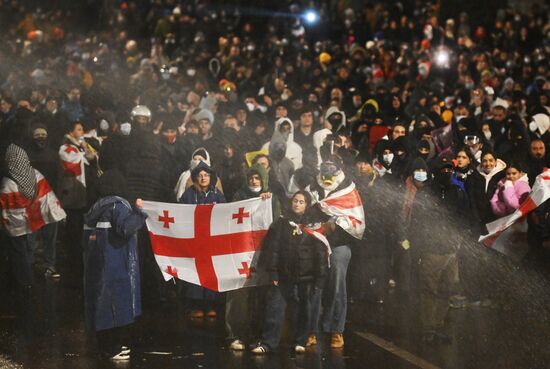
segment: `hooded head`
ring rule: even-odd
[[[331,129],[334,134],[346,127],[346,117],[345,112],[341,111],[336,107],[332,106],[326,111],[325,116],[325,121],[331,124]]]
[[[192,153],[190,164],[190,169],[192,170],[197,167],[197,165],[201,162],[206,163],[210,168],[211,164],[210,155],[206,149],[202,147],[201,147],[197,149]]]
[[[320,164],[320,172],[318,178],[318,184],[323,188],[330,191],[334,190],[343,181],[345,177],[344,173],[342,169],[343,166],[341,161],[342,160],[335,156],[332,156],[327,160]]]
[[[217,182],[217,177],[215,173],[211,167],[206,163],[201,161],[191,172],[191,177],[193,184],[197,187],[202,187],[200,182],[203,177],[204,172],[210,178],[208,188],[214,188]]]
[[[27,153],[21,147],[11,143],[6,149],[5,160],[8,173],[8,177],[15,181],[18,186],[20,193],[28,199],[34,199],[37,188],[36,177],[33,169],[30,163]]]
[[[246,175],[246,187],[251,191],[258,194],[262,192],[268,191],[269,185],[268,186],[269,180],[269,175],[266,169],[262,165],[258,164],[254,164],[247,170]],[[251,183],[251,178],[255,176],[255,175],[259,176],[259,186]]]
[[[417,187],[420,187],[428,181],[428,167],[426,163],[422,158],[418,157],[413,162],[411,168],[411,175]]]
[[[100,197],[113,196],[118,196],[126,199],[128,193],[126,180],[123,174],[117,169],[110,169],[105,172],[99,179],[98,184],[98,193]]]
[[[294,141],[294,126],[292,122],[289,118],[279,118],[275,123],[274,131],[272,137],[272,141],[282,141],[286,142],[288,147],[288,144]]]

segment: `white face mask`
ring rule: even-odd
[[[394,158],[394,154],[392,153],[388,154],[383,155],[383,159],[384,161],[387,165],[391,165],[391,162],[392,164]]]
[[[251,112],[255,110],[255,105],[251,103],[247,102],[249,103],[246,103],[247,109]]]
[[[124,123],[120,125],[120,130],[121,134],[125,136],[129,136],[132,128],[130,123]]]
[[[107,131],[109,128],[109,123],[104,119],[103,118],[100,122],[99,127],[102,131]]]
[[[537,129],[538,128],[536,123],[534,121],[529,123],[529,128],[531,132],[535,132]]]
[[[485,130],[484,135],[487,140],[490,140],[492,136],[492,135],[491,131],[486,131]]]
[[[428,179],[427,172],[423,171],[415,171],[414,174],[414,179],[419,182],[424,182]]]
[[[260,193],[262,189],[262,187],[260,186],[256,187],[252,186],[248,186],[248,187],[252,192],[256,193]]]

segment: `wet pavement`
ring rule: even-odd
[[[248,353],[233,353],[227,349],[223,329],[223,317],[213,320],[192,321],[187,318],[184,305],[175,297],[162,304],[155,298],[145,298],[143,315],[136,325],[133,334],[132,358],[129,363],[116,364],[96,354],[94,339],[85,333],[83,319],[83,300],[80,280],[74,272],[75,264],[60,256],[61,281],[44,280],[37,270],[31,315],[22,321],[17,319],[3,268],[0,278],[0,368],[19,367],[33,369],[68,368],[210,368],[214,369],[225,368],[315,369],[322,368],[346,369],[393,368],[399,369],[418,368],[527,369],[550,368],[550,319],[548,299],[550,288],[547,278],[529,271],[515,270],[514,280],[523,283],[520,290],[509,290],[507,304],[489,308],[473,307],[451,310],[447,326],[453,341],[449,344],[425,344],[421,341],[417,301],[411,296],[399,296],[397,292],[391,292],[384,304],[361,302],[351,303],[345,337],[347,346],[342,350],[330,350],[325,336],[318,346],[301,355],[291,354],[286,345],[276,354],[258,358]]]

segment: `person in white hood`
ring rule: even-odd
[[[189,169],[183,172],[180,176],[174,189],[174,193],[176,194],[176,200],[179,201],[179,200],[187,188],[189,188],[192,184],[191,175],[191,171],[201,162],[203,162],[212,168],[210,155],[206,149],[201,147],[193,151],[190,162]],[[223,194],[223,189],[219,178],[217,184],[216,182],[216,186]]]
[[[302,167],[302,149],[298,143],[294,142],[294,126],[291,120],[287,118],[279,118],[275,123],[275,128],[272,137],[271,141],[263,145],[262,149],[269,152],[270,142],[283,141],[286,143],[286,152],[285,157],[286,157],[293,162],[295,170],[296,170]]]

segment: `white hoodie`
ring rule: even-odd
[[[485,181],[485,192],[487,192],[488,185],[491,179],[498,173],[506,169],[506,163],[503,161],[499,159],[498,158],[495,166],[492,171],[488,174],[483,171],[481,165],[479,165],[477,169],[480,174],[484,177]]]
[[[197,149],[192,153],[190,163],[189,169],[183,172],[180,176],[176,185],[174,189],[174,193],[176,194],[176,198],[178,201],[187,188],[187,184],[189,180],[191,175],[191,171],[202,161],[200,160],[193,160],[194,157],[198,151],[202,150],[206,153],[206,157],[204,162],[211,167],[211,161],[209,153],[206,149],[201,147]]]
[[[288,138],[286,140],[286,152],[285,157],[286,157],[293,162],[295,170],[296,170],[302,167],[302,150],[301,146],[294,141],[294,125],[290,119],[286,118],[279,118],[275,123],[274,131],[272,137],[270,141],[263,145],[262,150],[269,152],[269,148],[271,141],[278,141],[276,140],[284,141],[284,140],[279,130],[280,125],[285,121],[290,124],[290,130]]]

